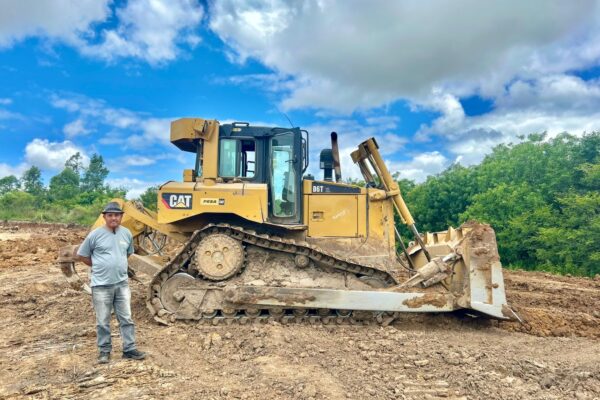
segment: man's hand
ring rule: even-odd
[[[92,262],[91,257],[78,256],[79,261],[83,262],[85,264],[91,267],[92,266]]]

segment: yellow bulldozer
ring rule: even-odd
[[[309,134],[303,129],[253,126],[247,123],[220,124],[217,120],[185,118],[171,122],[170,141],[181,150],[195,154],[195,168],[183,170],[183,182],[169,181],[158,188],[157,213],[146,209],[138,202],[118,200],[124,211],[123,225],[129,228],[136,239],[136,253],[129,259],[132,269],[149,275],[147,305],[156,320],[165,324],[186,319],[209,323],[277,320],[283,323],[299,321],[334,323],[390,320],[400,312],[449,312],[460,309],[499,319],[515,317],[506,302],[502,272],[494,232],[490,226],[473,222],[441,232],[420,234],[395,182],[380,155],[377,142],[372,138],[362,142],[350,156],[364,176],[365,186],[342,183],[337,134],[331,133],[331,147],[320,152],[321,180],[306,173],[309,163]],[[75,268],[75,245],[60,249],[59,265],[74,287],[86,288]],[[395,225],[395,214],[409,227],[413,240],[406,247]],[[165,262],[157,261],[166,244],[178,243],[177,249]],[[95,226],[104,224],[100,217]]]

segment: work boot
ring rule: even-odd
[[[100,352],[98,358],[98,363],[101,364],[105,364],[109,363],[110,357],[110,353],[108,352]]]
[[[123,352],[123,358],[130,359],[138,360],[142,360],[146,358],[146,354],[136,349],[125,352]]]

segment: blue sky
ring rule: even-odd
[[[181,179],[182,169],[192,167],[192,157],[177,150],[168,140],[170,120],[187,116],[288,127],[288,119],[311,132],[311,172],[316,173],[318,151],[328,145],[330,131],[339,132],[344,176],[359,177],[347,154],[362,140],[375,135],[392,170],[418,182],[456,162],[466,165],[478,163],[497,144],[519,141],[519,135],[547,131],[550,137],[566,130],[576,135],[600,129],[600,4],[596,1],[436,1],[430,2],[408,1],[237,1],[201,2],[193,0],[79,0],[0,0],[3,12],[0,16],[0,176],[19,174],[32,165],[42,168],[46,180],[61,170],[65,160],[79,150],[86,160],[94,153],[102,154],[110,170],[109,184],[128,187],[133,198],[150,185]]]

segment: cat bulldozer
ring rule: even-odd
[[[309,134],[303,129],[254,126],[247,123],[220,124],[216,119],[184,118],[171,122],[170,141],[181,150],[195,154],[195,168],[183,170],[183,182],[169,181],[158,188],[156,213],[145,208],[139,202],[116,199],[125,211],[122,222],[136,238],[136,252],[129,260],[133,273],[142,272],[147,276],[147,306],[154,318],[161,323],[189,320],[205,323],[263,321],[276,320],[282,323],[300,321],[331,323],[392,320],[402,312],[449,312],[465,309],[469,314],[509,320],[515,316],[506,302],[503,278],[494,232],[490,226],[473,222],[441,232],[420,234],[397,184],[386,167],[373,137],[359,144],[350,156],[363,175],[364,185],[344,184],[340,166],[337,133],[331,133],[331,147],[321,151],[319,160],[324,179],[317,179],[307,173],[309,162]],[[58,263],[74,287],[89,289],[75,269],[77,245],[60,249]],[[396,226],[395,217],[408,227],[412,241],[405,245]],[[165,243],[175,247],[170,256],[165,255]],[[104,225],[100,216],[94,227]]]

